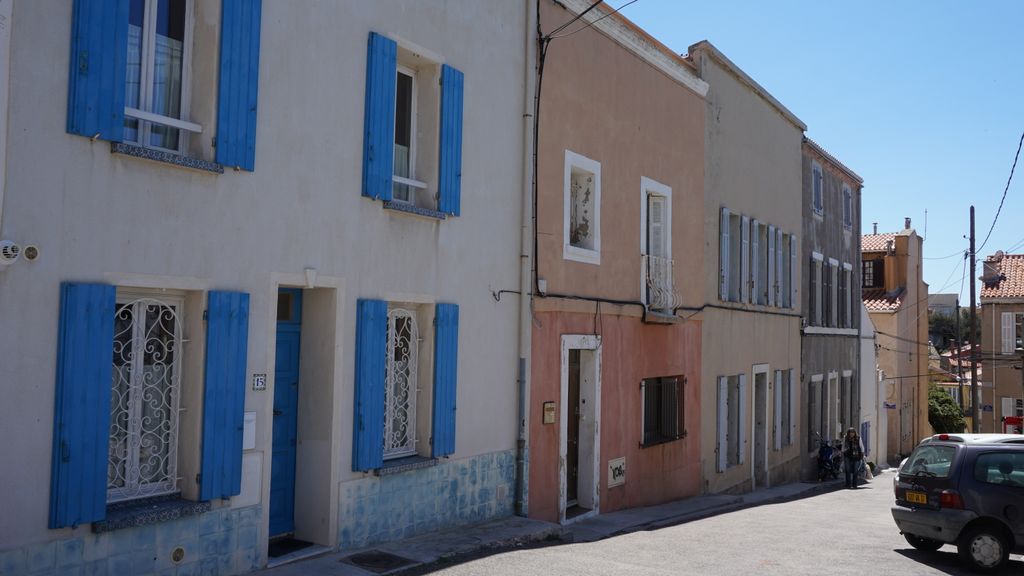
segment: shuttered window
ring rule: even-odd
[[[368,37],[364,114],[362,196],[387,202],[389,207],[409,206],[435,212],[435,216],[459,216],[461,212],[464,81],[464,73],[448,64],[430,63],[402,48],[397,41],[372,31]],[[432,149],[437,145],[436,164],[418,152]],[[418,88],[440,84],[439,100],[431,91]],[[437,190],[427,188],[436,174]]]
[[[812,198],[812,208],[815,214],[820,215],[823,213],[823,188],[824,188],[822,167],[817,162],[813,162],[811,172]]]
[[[116,142],[127,141],[180,153],[185,150],[182,132],[202,132],[203,127],[189,120],[186,115],[189,98],[186,81],[192,58],[187,29],[191,27],[192,0],[75,0],[72,13],[67,129],[69,133]],[[222,0],[220,40],[216,140],[216,162],[247,170],[254,170],[258,79],[261,0]]]
[[[433,309],[433,386],[419,372],[419,351],[426,343],[418,319],[430,320],[429,311],[421,305],[388,302],[381,300],[361,299],[357,302],[355,403],[352,470],[368,471],[385,466],[385,461],[413,455],[443,457],[455,453],[457,396],[459,319],[459,308],[457,304],[439,303]],[[416,416],[428,400],[430,401],[429,442],[423,442],[427,428],[422,428]]]
[[[155,299],[135,298],[118,308],[114,286],[66,283],[62,286],[58,354],[50,519],[51,529],[105,519],[107,501],[139,497],[174,490],[177,453],[166,435],[169,427],[177,426],[176,399],[171,382],[182,365],[181,328],[177,307]],[[200,499],[226,498],[241,492],[242,429],[246,371],[249,295],[235,292],[209,292],[200,454],[186,455],[200,462]],[[141,344],[134,332],[149,331],[142,355],[122,348]],[[145,427],[160,421],[159,430],[147,432]],[[132,441],[129,435],[148,436],[145,442]],[[130,432],[132,425],[142,426],[142,431]],[[158,441],[152,436],[158,432],[164,435]],[[129,418],[142,420],[128,425]]]

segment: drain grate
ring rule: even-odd
[[[416,561],[378,550],[370,550],[370,551],[354,554],[340,560],[340,562],[345,563],[379,574],[384,574],[400,568],[411,566],[418,563]]]

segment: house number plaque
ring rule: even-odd
[[[553,401],[548,401],[543,403],[543,424],[554,424],[556,419],[555,415],[556,413],[556,403]]]

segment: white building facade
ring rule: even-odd
[[[517,430],[518,300],[494,295],[519,287],[519,232],[524,176],[525,4],[498,0],[411,4],[398,0],[352,3],[261,2],[257,0],[44,0],[0,0],[0,80],[0,137],[7,161],[0,175],[0,236],[19,252],[0,265],[0,384],[6,400],[0,408],[4,442],[0,526],[0,573],[155,574],[173,568],[224,574],[241,573],[267,565],[270,539],[288,537],[311,543],[309,550],[349,549],[512,513]]]

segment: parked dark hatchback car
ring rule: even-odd
[[[1006,563],[1010,553],[1024,553],[1024,444],[973,444],[944,441],[933,441],[918,446],[899,470],[898,479],[894,486],[896,503],[891,509],[895,521],[908,543],[920,550],[934,551],[946,543],[956,545],[961,558],[979,571],[995,571]]]

